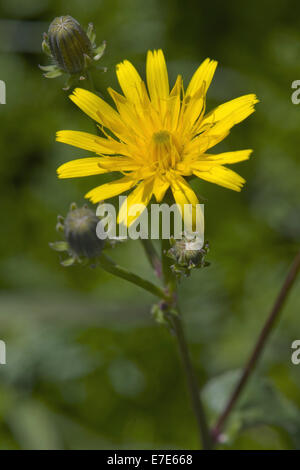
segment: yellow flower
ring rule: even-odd
[[[194,175],[202,179],[239,192],[246,180],[224,165],[247,160],[250,156],[252,150],[244,150],[221,153],[213,155],[206,152],[225,138],[233,126],[248,117],[254,110],[254,104],[259,102],[254,94],[245,95],[225,103],[205,115],[206,94],[211,82],[218,62],[207,58],[195,72],[185,92],[183,88],[182,77],[178,76],[175,84],[170,92],[167,68],[162,50],[148,51],[146,69],[148,92],[142,79],[132,64],[127,60],[117,65],[116,71],[118,80],[124,95],[118,93],[109,87],[108,91],[115,104],[117,111],[98,96],[86,90],[77,88],[69,98],[88,115],[98,123],[105,136],[101,137],[83,132],[65,130],[57,133],[57,140],[96,153],[96,157],[89,157],[68,162],[59,167],[57,171],[59,178],[67,178],[100,174],[111,172],[121,172],[124,176],[112,182],[103,184],[89,191],[85,197],[96,203],[120,194],[135,187],[127,199],[127,213],[121,205],[117,222],[130,225],[136,217],[127,217],[130,207],[135,204],[148,204],[154,194],[158,203],[162,201],[167,190],[170,186],[176,203],[183,209],[185,204],[192,204],[194,208],[198,202],[198,198],[184,177]]]

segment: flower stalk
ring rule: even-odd
[[[151,282],[131,272],[125,268],[120,266],[113,261],[110,257],[103,253],[100,258],[99,261],[100,266],[106,271],[114,275],[138,286],[151,293],[155,296],[166,301],[170,300],[162,289]]]
[[[212,441],[203,404],[201,399],[199,387],[193,365],[191,359],[189,350],[182,323],[181,316],[177,303],[177,287],[176,276],[172,270],[171,267],[172,262],[168,256],[168,251],[170,248],[170,240],[162,238],[161,243],[162,268],[165,286],[170,298],[172,299],[169,305],[169,311],[165,314],[169,321],[176,340],[184,371],[193,409],[197,424],[199,433],[200,441],[202,449],[208,450],[212,448]]]
[[[151,240],[149,239],[141,239],[141,242],[148,260],[155,272],[155,273],[159,279],[162,277],[162,266],[161,261],[159,257]]]
[[[292,288],[300,270],[300,250],[294,259],[294,260],[287,275],[269,315],[263,327],[256,343],[245,366],[242,374],[235,388],[215,426],[212,432],[212,437],[216,443],[217,442],[223,427],[228,419],[231,413],[255,368],[256,365],[261,356],[267,341],[279,317],[285,302]]]
[[[189,391],[193,408],[199,431],[200,438],[203,449],[208,450],[212,449],[212,441],[203,404],[200,395],[199,387],[191,359],[180,315],[172,315],[171,320],[174,333],[178,343],[178,347],[184,370]]]

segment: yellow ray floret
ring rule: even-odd
[[[241,150],[215,154],[208,153],[209,149],[221,142],[230,132],[233,126],[241,122],[254,112],[254,106],[258,101],[254,94],[248,94],[224,103],[206,114],[206,94],[217,66],[217,61],[207,59],[197,68],[185,92],[180,74],[173,87],[170,87],[165,59],[162,50],[147,53],[146,70],[147,85],[142,79],[133,65],[126,60],[117,65],[116,72],[123,95],[109,88],[108,90],[116,107],[111,106],[98,96],[86,90],[77,88],[69,98],[90,117],[97,122],[105,137],[77,131],[61,131],[56,134],[58,141],[92,152],[98,156],[82,158],[61,165],[57,170],[59,178],[68,178],[101,174],[116,171],[122,173],[123,177],[109,183],[102,184],[88,192],[85,197],[96,203],[133,189],[119,213],[118,222],[129,225],[139,216],[139,211],[135,211],[134,204],[148,205],[153,195],[158,202],[162,201],[168,189],[172,192],[175,201],[183,213],[185,204],[190,204],[194,211],[199,200],[185,178],[193,175],[199,178],[236,191],[240,191],[245,182],[244,178],[225,166],[249,159],[253,150]]]

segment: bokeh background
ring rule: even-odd
[[[0,172],[1,210],[0,269],[0,338],[7,343],[7,366],[0,366],[0,449],[198,448],[197,433],[184,382],[174,340],[166,329],[156,324],[149,312],[154,299],[142,291],[97,269],[75,267],[66,269],[60,266],[57,254],[50,250],[48,243],[58,238],[55,228],[57,214],[65,214],[72,200],[81,205],[85,191],[99,183],[99,177],[58,181],[55,171],[59,164],[81,155],[81,151],[55,142],[55,132],[60,129],[94,130],[92,122],[72,104],[62,89],[64,79],[45,80],[37,65],[49,63],[41,53],[42,34],[56,15],[72,14],[85,28],[91,20],[96,26],[98,42],[107,39],[108,47],[102,62],[109,72],[95,76],[96,86],[106,98],[106,86],[117,87],[114,69],[117,62],[129,58],[144,76],[146,49],[164,48],[172,83],[179,72],[186,84],[199,63],[206,57],[218,59],[219,66],[208,94],[208,108],[243,94],[255,92],[261,100],[254,115],[235,128],[219,150],[254,148],[251,161],[236,165],[235,169],[248,180],[241,195],[209,183],[193,181],[194,189],[206,199],[206,238],[211,242],[210,267],[196,273],[180,287],[181,306],[199,380],[205,386],[205,398],[212,423],[221,409],[266,317],[299,244],[300,226],[299,183],[300,107],[291,103],[291,82],[300,78],[300,26],[299,3],[284,0],[244,2],[160,0],[65,0],[0,0],[0,78],[7,84],[7,105],[0,105]],[[228,424],[226,449],[281,449],[300,448],[300,368],[291,363],[291,342],[300,337],[299,281],[293,291],[252,381]],[[111,253],[119,262],[153,280],[153,275],[145,260],[139,243],[130,241]]]

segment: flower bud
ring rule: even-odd
[[[97,64],[105,52],[106,44],[104,40],[100,46],[96,46],[96,34],[92,23],[89,24],[86,33],[75,19],[70,16],[62,16],[54,19],[50,25],[48,32],[43,34],[42,48],[43,52],[52,59],[50,65],[39,65],[39,67],[44,73],[44,77],[52,79],[63,75],[67,76],[63,90],[67,90],[74,86],[78,80],[83,80],[87,78],[90,70],[94,68],[103,72],[107,70],[105,67],[101,67]]]
[[[181,240],[170,239],[171,247],[167,253],[168,257],[172,258],[175,262],[171,267],[174,273],[179,277],[182,275],[189,276],[192,269],[204,267],[209,266],[210,263],[205,260],[205,256],[206,256],[209,250],[209,246],[208,241],[203,245],[197,237],[191,237],[184,235]]]
[[[82,256],[88,258],[94,258],[100,255],[101,252],[104,245],[104,241],[99,239],[96,233],[96,229],[99,219],[93,211],[86,206],[86,205],[78,209],[74,204],[64,220],[64,232],[65,238],[72,252],[78,257]]]
[[[59,68],[70,74],[75,74],[80,73],[84,70],[87,60],[91,59],[92,51],[92,45],[87,35],[80,25],[75,19],[68,15],[55,18],[49,26],[48,35],[47,39],[52,56]]]
[[[96,233],[96,229],[99,219],[94,212],[85,205],[78,209],[76,204],[72,203],[66,218],[58,215],[56,229],[64,234],[64,240],[54,242],[49,244],[52,249],[58,252],[66,252],[69,257],[60,262],[64,266],[70,266],[76,263],[86,264],[93,258],[93,264],[102,253],[102,251],[107,245],[106,241],[98,238]]]

